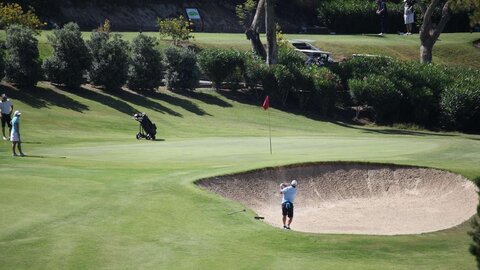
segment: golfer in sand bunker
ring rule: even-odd
[[[288,183],[284,183],[280,184],[280,190],[281,188],[280,194],[282,194],[282,202],[283,228],[286,229],[290,229],[290,226],[293,219],[294,207],[293,203],[295,199],[297,192],[297,182],[296,180],[292,180],[290,186]],[[288,223],[286,223],[286,218],[288,215]]]

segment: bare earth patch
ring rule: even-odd
[[[238,201],[255,211],[260,216],[264,216],[266,222],[274,226],[281,227],[281,194],[279,194],[279,182],[289,182],[293,179],[298,180],[298,194],[295,203],[295,214],[291,229],[299,231],[317,233],[367,234],[382,235],[416,234],[441,230],[453,227],[466,221],[475,213],[478,200],[475,185],[464,177],[445,171],[423,168],[388,165],[344,163],[321,163],[262,169],[238,174],[199,180],[197,184],[226,198]]]

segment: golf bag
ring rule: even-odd
[[[151,140],[155,140],[156,130],[157,129],[155,124],[151,122],[147,115],[144,113],[136,113],[138,114],[134,114],[133,118],[140,123],[139,130],[139,131],[136,135],[137,140],[144,138],[148,140],[153,139]]]

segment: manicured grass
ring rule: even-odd
[[[250,99],[240,102],[208,89],[189,95],[172,93],[163,89],[158,93],[139,95],[133,92],[107,92],[86,87],[80,90],[66,91],[41,83],[37,89],[19,91],[4,85],[0,88],[14,99],[15,108],[22,111],[22,128],[26,158],[12,158],[7,142],[0,143],[0,269],[139,269],[143,268],[166,269],[471,269],[475,267],[474,258],[468,254],[468,223],[445,231],[419,235],[400,236],[324,235],[284,231],[253,219],[254,213],[248,211],[233,215],[226,214],[245,208],[238,203],[221,198],[196,187],[193,183],[196,179],[257,168],[301,162],[347,160],[382,162],[428,166],[451,170],[471,178],[480,176],[480,136],[463,134],[400,130],[382,127],[360,127],[339,123],[318,121],[272,108],[270,112],[273,138],[273,155],[269,155],[268,136],[269,115],[258,106],[261,102]],[[145,111],[158,126],[158,141],[138,141],[134,138],[138,125],[130,116],[134,111]]]
[[[353,54],[369,54],[384,55],[397,58],[404,60],[418,60],[420,43],[418,35],[406,36],[391,34],[381,37],[374,35],[313,35],[287,34],[286,39],[303,39],[308,40],[321,49],[327,51],[332,52],[334,59],[339,60],[350,57]],[[474,47],[472,43],[480,38],[480,33],[444,33],[434,47],[433,62],[453,66],[462,66],[480,68],[480,49]],[[210,47],[233,48],[246,51],[251,49],[250,43],[243,34],[219,33],[194,33],[195,38],[193,44],[201,48]],[[52,49],[48,42],[47,37],[51,31],[42,31],[38,38],[41,57],[44,58],[52,53]],[[139,33],[131,32],[121,32],[126,40],[131,40]],[[159,43],[161,48],[168,46],[170,42],[167,40],[163,40]],[[148,32],[144,34],[156,37],[160,37],[158,33],[154,32]],[[0,40],[5,40],[5,31],[0,31]],[[85,39],[89,38],[90,32],[84,32]]]

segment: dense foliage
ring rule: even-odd
[[[92,55],[92,64],[88,74],[90,80],[94,85],[103,86],[108,89],[118,89],[126,83],[128,75],[129,63],[129,43],[121,39],[121,36],[117,34],[113,35],[113,36],[107,32],[93,31],[91,37],[87,44]]]
[[[46,59],[43,63],[43,68],[46,78],[54,83],[63,84],[72,87],[77,87],[86,81],[86,73],[91,64],[91,56],[80,31],[79,26],[75,23],[70,23],[65,25],[62,29],[57,29],[53,30],[53,35],[48,36],[48,39],[52,45],[54,51],[52,56]]]
[[[165,78],[168,90],[194,90],[198,84],[200,76],[200,72],[197,63],[197,58],[195,52],[187,48],[170,47],[164,50],[165,60]]]
[[[204,50],[200,53],[198,57],[199,65],[202,71],[214,84],[217,89],[220,88],[222,82],[224,82],[228,77],[233,75],[236,71],[244,69],[244,58],[243,54],[236,50],[230,49],[218,49],[214,48]]]
[[[183,17],[182,15],[177,18],[168,18],[164,19],[158,18],[157,22],[159,29],[160,35],[166,37],[171,37],[175,45],[177,45],[181,42],[187,42],[194,37],[191,32],[190,22]]]
[[[41,72],[38,47],[38,41],[35,37],[35,32],[26,26],[18,25],[11,25],[6,32],[6,41],[5,72],[7,81],[8,81],[19,86],[29,87],[35,85],[41,77]]]
[[[45,25],[37,16],[34,9],[30,6],[26,12],[25,12],[19,4],[15,3],[9,3],[5,4],[0,2],[0,27],[4,29],[10,27],[8,26],[16,24],[18,25],[22,25],[31,29],[35,30],[39,29]]]
[[[161,85],[163,76],[163,64],[162,66],[163,59],[162,55],[158,49],[157,50],[158,43],[155,38],[141,34],[134,38],[132,42],[130,67],[128,81],[128,87],[135,90],[140,89],[150,90],[155,89]]]

